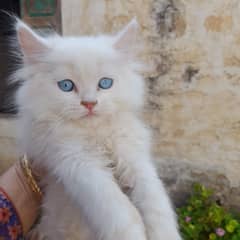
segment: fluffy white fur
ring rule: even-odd
[[[56,36],[42,39],[20,20],[17,25],[18,38],[24,57],[24,63],[21,69],[16,72],[16,77],[26,80],[17,95],[17,100],[20,110],[18,127],[20,131],[19,137],[21,150],[38,165],[49,170],[45,180],[47,184],[43,201],[43,215],[37,229],[44,236],[51,240],[61,240],[65,239],[80,240],[180,240],[174,213],[167,195],[152,163],[150,153],[150,145],[151,139],[149,131],[140,120],[138,115],[142,107],[144,96],[144,83],[142,78],[138,73],[138,65],[132,59],[131,49],[136,43],[137,24],[135,19],[116,36],[78,37],[62,37]],[[57,87],[57,82],[63,79],[70,79],[75,82],[76,89],[71,92],[64,92]],[[97,89],[98,81],[103,77],[110,77],[114,79],[113,87],[107,90],[101,90]],[[79,103],[83,101],[95,101],[99,101],[94,109],[95,116],[87,116],[88,110]]]

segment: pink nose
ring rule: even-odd
[[[83,101],[81,101],[81,105],[82,105],[88,109],[89,111],[93,111],[92,110],[97,103],[97,101],[93,102]]]

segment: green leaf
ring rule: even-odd
[[[195,184],[194,186],[193,193],[189,199],[186,205],[182,207],[177,209],[177,211],[179,218],[179,224],[182,235],[184,240],[240,240],[240,218],[238,219],[236,214],[234,215],[227,211],[224,207],[220,206],[216,203],[212,197],[213,193],[212,190],[207,189],[206,187],[200,184]],[[221,237],[215,234],[216,228],[221,228],[226,229],[225,235]],[[186,217],[188,216],[192,217],[190,222],[186,222]]]
[[[213,240],[217,239],[217,237],[215,233],[211,233],[209,236],[209,240]]]
[[[235,229],[236,229],[239,224],[236,220],[231,220],[231,222],[230,220],[226,226],[226,228],[227,232],[232,233],[233,233]]]

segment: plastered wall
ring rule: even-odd
[[[176,203],[182,203],[193,182],[201,182],[215,188],[220,201],[235,207],[239,208],[240,194],[240,72],[240,1],[234,0],[127,0],[62,0],[63,35],[97,34],[103,32],[116,32],[135,15],[140,23],[142,40],[144,45],[142,56],[147,65],[152,67],[145,74],[147,85],[147,95],[144,119],[153,128],[153,154],[161,175]],[[0,120],[0,156],[8,162],[15,157],[11,147],[14,141],[13,129],[14,124],[6,120]]]

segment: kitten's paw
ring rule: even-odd
[[[160,229],[156,229],[148,232],[148,239],[151,240],[182,240],[182,239],[179,233],[176,229],[171,229],[169,228],[163,229],[163,227],[161,231],[161,227],[160,225]]]
[[[147,240],[145,227],[140,216],[141,215],[136,214],[135,217],[136,218],[131,218],[131,221],[128,221],[124,223],[118,225],[112,233],[114,234],[106,239],[111,240]]]
[[[147,240],[146,235],[144,229],[135,227],[134,226],[130,228],[126,231],[123,231],[115,235],[117,235],[118,236],[113,238],[116,240]]]
[[[37,228],[35,228],[29,232],[26,237],[26,240],[47,240],[47,238],[41,233],[40,232]]]

